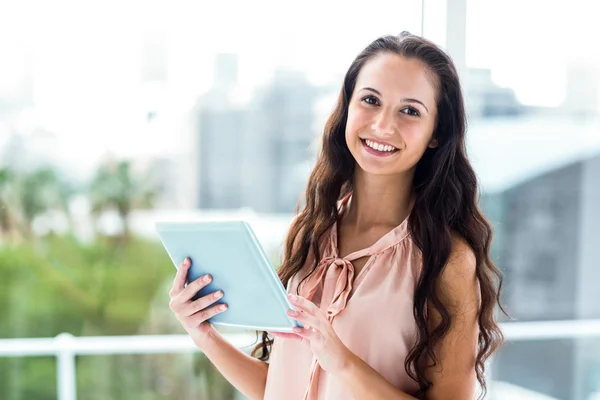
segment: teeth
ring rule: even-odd
[[[396,149],[395,148],[395,147],[387,145],[383,145],[378,143],[376,143],[370,140],[365,140],[366,144],[370,147],[379,151],[386,152],[390,152]]]

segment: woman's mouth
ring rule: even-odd
[[[386,157],[394,154],[400,150],[390,145],[387,145],[376,142],[369,139],[360,139],[363,146],[369,153],[379,157]]]

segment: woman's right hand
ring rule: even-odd
[[[196,345],[201,348],[209,339],[214,328],[207,320],[213,316],[227,310],[227,305],[223,304],[212,305],[224,295],[222,291],[214,292],[192,301],[192,299],[198,291],[210,283],[212,278],[210,275],[205,275],[190,283],[186,287],[187,274],[192,261],[187,257],[180,266],[174,279],[172,287],[169,293],[170,299],[169,307],[174,313],[184,328],[189,334]]]

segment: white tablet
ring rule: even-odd
[[[207,273],[213,277],[212,282],[197,293],[196,298],[219,290],[223,290],[224,296],[215,303],[225,303],[229,306],[227,310],[212,317],[208,322],[218,325],[279,332],[291,332],[293,327],[302,325],[287,315],[287,309],[295,309],[288,300],[286,291],[249,224],[243,221],[225,222],[160,222],[155,225],[163,246],[177,269],[186,257],[190,257],[192,262],[188,275],[188,283]]]

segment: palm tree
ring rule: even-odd
[[[49,167],[43,167],[24,175],[20,181],[18,187],[21,213],[23,218],[24,231],[30,238],[33,234],[32,223],[37,216],[41,215],[50,210],[57,210],[63,212],[70,225],[71,221],[68,204],[71,197],[74,193],[74,189],[67,183],[59,177],[55,170]]]
[[[90,185],[90,194],[92,205],[92,212],[97,218],[104,212],[110,210],[115,210],[118,214],[123,224],[122,239],[128,241],[130,237],[129,216],[134,209],[147,208],[153,208],[157,192],[156,188],[151,184],[149,179],[144,179],[134,176],[130,161],[121,161],[117,162],[109,162],[99,167]]]
[[[17,234],[17,224],[14,207],[14,203],[11,198],[14,193],[14,173],[9,167],[4,167],[0,169],[0,236],[13,237]]]

